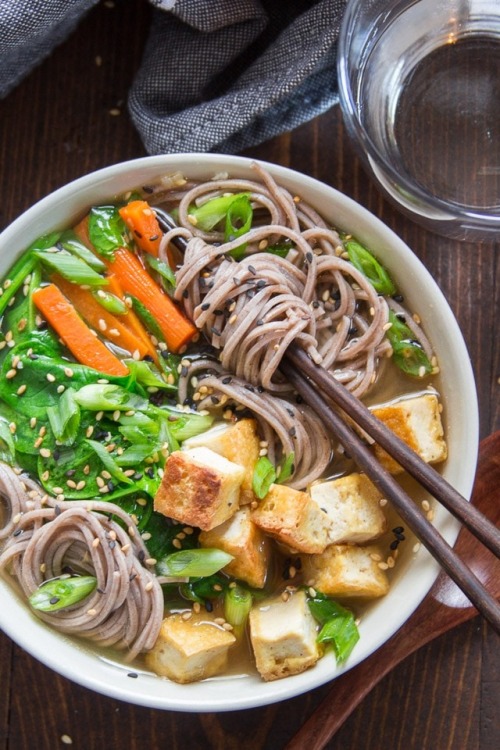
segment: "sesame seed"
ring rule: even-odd
[[[114,107],[109,110],[109,114],[114,117],[120,116],[121,114],[121,109],[117,107]]]
[[[96,615],[97,614],[97,610],[93,608],[87,610],[87,614],[92,617]]]
[[[9,429],[11,433],[11,434],[15,434],[17,429],[17,427],[16,423],[12,422],[10,423],[9,424]]]
[[[65,390],[65,386],[61,384],[57,388],[57,393],[63,393]]]
[[[190,619],[192,616],[192,611],[186,611],[182,613],[181,618],[186,621]]]
[[[15,369],[10,369],[6,374],[6,379],[11,379],[15,377],[17,373],[17,370]]]
[[[71,745],[73,742],[72,738],[68,735],[67,734],[63,734],[60,739],[63,744]]]
[[[290,597],[290,593],[288,591],[284,591],[281,596],[281,597],[284,602],[287,602],[288,601]]]
[[[312,598],[316,597],[317,593],[317,592],[312,586],[308,588],[308,593],[311,598]]]
[[[53,382],[57,379],[55,377],[52,373],[48,373],[46,377],[46,378],[49,382]]]
[[[39,452],[41,457],[45,458],[49,458],[51,455],[51,450],[47,448],[41,448]]]
[[[174,539],[172,542],[172,544],[175,548],[180,549],[182,548],[182,545],[179,539],[175,538]]]
[[[86,484],[85,480],[80,480],[76,485],[75,489],[78,491],[81,491],[86,485]]]
[[[389,567],[387,563],[382,561],[378,563],[378,567],[382,570],[387,570],[388,568]]]
[[[228,622],[224,622],[224,623],[222,626],[224,630],[228,631],[232,631],[233,629],[233,625],[232,625]]]
[[[195,602],[193,605],[193,610],[197,615],[201,610],[201,606],[199,602]]]
[[[425,500],[423,500],[421,506],[422,504],[422,509],[426,512],[430,510],[430,505],[429,501]]]
[[[92,546],[93,548],[97,548],[100,544],[100,540],[97,536],[92,542]]]
[[[91,425],[89,425],[86,431],[86,437],[89,438],[90,438],[93,433],[94,429],[95,428]]]
[[[25,392],[27,388],[27,386],[26,384],[22,384],[17,390],[17,395],[23,395]]]

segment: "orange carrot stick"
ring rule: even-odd
[[[78,314],[73,306],[53,283],[39,288],[32,293],[33,302],[67,347],[79,362],[108,375],[124,376],[130,373],[128,369],[92,332]]]
[[[81,288],[78,284],[74,284],[57,275],[52,279],[67,299],[71,302],[78,312],[90,326],[100,333],[103,337],[141,359],[149,353],[149,349],[141,339],[133,333],[123,324],[122,319],[104,309],[88,290]]]
[[[147,352],[158,365],[158,355],[156,349],[151,340],[151,339],[141,321],[133,310],[129,309],[126,315],[120,317],[120,322],[132,332],[136,336],[142,340],[148,351]],[[122,300],[124,300],[124,295],[123,290],[115,274],[111,273],[107,275],[108,285],[107,290]]]
[[[185,316],[175,303],[165,294],[144,269],[137,257],[125,248],[119,248],[114,253],[114,259],[105,261],[110,271],[116,275],[124,292],[137,298],[150,312],[156,320],[165,338],[167,345],[171,351],[176,352],[191,340],[196,333],[196,328]]]
[[[155,213],[146,201],[142,200],[134,200],[119,209],[119,214],[129,229],[130,229],[139,248],[152,255],[158,257],[162,232],[158,223]]]
[[[95,249],[92,244],[90,240],[89,233],[89,214],[87,214],[78,224],[74,226],[73,230],[79,240],[89,249],[95,252]]]

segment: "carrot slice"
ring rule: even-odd
[[[32,294],[33,302],[67,347],[79,362],[105,374],[120,376],[124,376],[130,373],[128,369],[94,334],[78,314],[74,307],[57,287],[52,283],[47,286],[36,289]]]
[[[87,214],[78,224],[74,226],[73,230],[78,238],[87,248],[91,250],[95,253],[95,249],[90,240],[89,231],[89,214]]]
[[[171,351],[176,352],[189,342],[197,332],[195,327],[177,306],[160,288],[145,270],[136,256],[125,248],[119,248],[114,253],[114,259],[105,261],[110,271],[116,275],[125,293],[135,296],[150,312],[155,318],[165,338],[167,345]]]
[[[127,226],[132,232],[135,240],[139,248],[152,255],[158,257],[162,232],[158,223],[155,213],[146,201],[142,200],[134,200],[119,209],[119,214]]]
[[[145,328],[139,318],[133,310],[129,309],[127,314],[120,318],[120,322],[132,332],[136,336],[141,339],[148,350],[148,353],[157,364],[159,362],[157,352]],[[108,283],[107,290],[122,300],[124,300],[124,292],[115,274],[111,273],[106,276]]]
[[[102,337],[128,351],[133,355],[137,352],[137,356],[142,359],[150,351],[143,341],[122,324],[122,319],[104,309],[88,290],[82,288],[77,284],[72,283],[55,274],[52,280],[90,326],[100,333]]]

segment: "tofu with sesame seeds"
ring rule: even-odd
[[[235,558],[224,568],[224,572],[247,583],[254,588],[263,588],[266,581],[270,554],[269,541],[252,520],[248,506],[243,506],[229,520],[213,529],[208,531],[202,531],[199,536],[200,545],[204,547],[221,549]]]
[[[365,474],[354,473],[336,479],[313,484],[310,488],[311,496],[332,521],[328,534],[329,544],[352,543],[364,543],[380,536],[386,529],[387,524],[385,515],[380,505],[381,493]]]
[[[258,602],[252,609],[249,616],[250,637],[258,671],[264,680],[271,681],[303,672],[314,665],[322,655],[317,642],[317,624],[308,607],[305,591],[297,591],[285,599],[280,596]]]
[[[183,448],[188,449],[201,446],[207,447],[231,461],[237,463],[245,468],[245,475],[241,487],[240,504],[252,503],[255,499],[252,487],[253,476],[255,465],[258,461],[261,448],[257,430],[257,422],[252,419],[242,419],[232,424],[224,423],[215,426],[200,435],[187,439],[183,444]]]
[[[436,463],[444,461],[447,457],[447,447],[444,437],[444,432],[440,412],[440,407],[437,395],[429,393],[401,400],[382,406],[371,407],[372,413],[383,422],[427,463]],[[374,448],[375,454],[380,463],[393,474],[397,474],[403,471],[402,467],[379,446],[375,443]]]
[[[268,493],[251,515],[253,522],[267,534],[281,542],[294,551],[299,551],[313,554],[322,552],[329,543],[328,535],[331,527],[331,521],[329,517],[311,497],[308,493],[295,490],[284,485],[272,484]]]
[[[389,589],[389,582],[385,571],[380,567],[382,556],[380,549],[375,545],[363,546],[342,544],[344,545],[331,545],[321,554],[302,557],[302,569],[306,583],[326,595],[342,597],[357,597],[376,598],[385,595]]]
[[[237,641],[234,635],[205,616],[201,618],[193,617],[185,620],[181,614],[176,613],[165,618],[162,623],[158,638],[152,650],[145,655],[146,666],[157,674],[179,683],[190,683],[211,677],[224,671],[227,665],[229,648]]]
[[[204,446],[184,451],[173,451],[165,462],[163,478],[154,500],[154,510],[187,525],[207,531],[221,524],[233,515],[238,510],[241,485],[245,474],[245,468],[230,461]]]

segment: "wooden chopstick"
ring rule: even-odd
[[[326,396],[333,401],[380,445],[410,474],[473,533],[476,537],[498,557],[500,553],[500,530],[485,517],[475,506],[470,503],[431,466],[424,461],[405,443],[383,423],[375,417],[369,409],[323,368],[315,364],[302,349],[292,344],[287,351],[287,358],[304,374],[319,387]]]
[[[415,533],[435,558],[500,635],[500,606],[471,571],[441,536],[397,482],[379,463],[360,437],[342,418],[304,376],[309,378],[354,421],[369,434],[437,499],[472,531],[480,541],[498,556],[500,552],[500,532],[439,474],[421,459],[383,424],[356,398],[322,368],[314,364],[304,351],[292,344],[281,364],[280,369],[297,391],[317,413],[349,452],[359,466],[391,501],[402,519]],[[178,228],[171,216],[161,209],[154,207],[161,228],[166,231]],[[176,235],[171,242],[183,253],[188,245],[184,237]]]
[[[360,436],[347,424],[339,413],[331,406],[318,389],[297,370],[296,363],[298,359],[294,350],[291,356],[285,356],[279,368],[285,376],[310,407],[314,409],[325,425],[333,432],[361,469],[365,472],[384,495],[390,500],[402,519],[413,531],[452,579],[462,590],[478,610],[500,635],[500,606],[474,574],[458,556],[393,477],[377,460]]]

